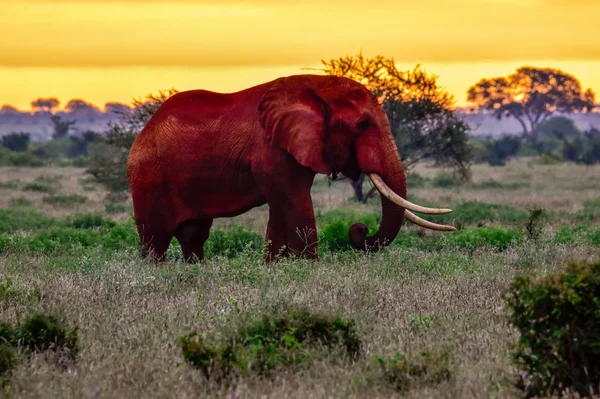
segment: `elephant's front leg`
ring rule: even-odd
[[[316,224],[310,194],[306,194],[308,198],[297,198],[293,201],[270,202],[269,221],[267,229],[266,239],[269,243],[266,258],[267,262],[271,262],[279,256],[287,256],[291,254],[304,258],[313,259],[317,258],[317,235]]]

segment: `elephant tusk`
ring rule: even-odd
[[[428,214],[444,214],[452,212],[452,209],[438,208],[429,208],[414,204],[407,200],[401,197],[392,190],[387,185],[379,175],[375,173],[369,173],[368,175],[371,180],[380,193],[386,197],[393,202],[407,210]]]
[[[443,231],[453,231],[457,229],[453,226],[437,224],[423,219],[409,211],[410,210],[405,209],[404,215],[406,219],[418,225],[429,229]]]

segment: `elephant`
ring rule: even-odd
[[[386,114],[374,95],[362,84],[349,78],[329,75],[301,74],[283,77],[232,93],[222,93],[205,90],[189,90],[176,93],[162,103],[135,139],[129,153],[127,170],[133,203],[135,221],[143,254],[157,261],[163,261],[173,236],[179,241],[184,258],[191,262],[204,259],[204,246],[215,218],[236,216],[267,203],[269,210],[264,259],[268,264],[280,256],[296,256],[307,259],[317,259],[317,232],[310,188],[317,173],[334,176],[341,174],[356,181],[362,173],[367,174],[381,195],[382,218],[377,232],[370,237],[366,224],[354,223],[347,232],[351,245],[358,250],[378,250],[393,241],[405,219],[429,229],[453,232],[454,227],[426,221],[412,213],[447,214],[451,209],[422,207],[406,200],[406,177]]]

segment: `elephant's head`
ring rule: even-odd
[[[401,160],[392,134],[387,116],[377,100],[367,88],[360,83],[344,77],[313,75],[297,75],[278,79],[264,95],[259,106],[260,122],[271,145],[287,150],[300,164],[318,173],[328,174],[340,172],[356,181],[362,173],[368,175],[381,194],[382,208],[382,220],[378,232],[369,237],[367,228],[362,222],[351,225],[349,236],[352,245],[358,249],[376,249],[391,242],[396,237],[405,217],[412,222],[431,229],[451,231],[453,227],[428,222],[415,215],[411,211],[433,214],[447,213],[452,210],[426,208],[406,201],[406,179]]]

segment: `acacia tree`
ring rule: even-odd
[[[592,110],[594,106],[594,94],[590,88],[583,92],[579,81],[573,76],[557,69],[548,68],[522,67],[506,77],[497,77],[489,79],[482,79],[468,89],[466,100],[485,112],[490,112],[499,119],[503,117],[513,117],[521,124],[524,136],[529,139],[536,140],[538,133],[538,126],[555,112],[566,113]]]
[[[39,98],[31,102],[31,106],[34,111],[39,111],[52,112],[53,109],[57,108],[60,103],[59,99],[53,98]]]
[[[392,133],[403,161],[405,170],[409,170],[421,160],[432,159],[439,166],[452,166],[459,180],[468,180],[471,161],[473,157],[472,149],[468,142],[468,125],[458,118],[452,110],[452,96],[437,85],[437,76],[428,74],[417,65],[413,70],[400,71],[396,68],[394,59],[381,56],[366,59],[361,52],[356,56],[348,56],[321,62],[324,66],[320,70],[330,75],[347,77],[359,82],[369,89],[379,101],[388,116]],[[364,202],[375,192],[374,188],[364,196],[362,186],[365,180],[363,173],[356,182],[350,181],[358,200]]]

